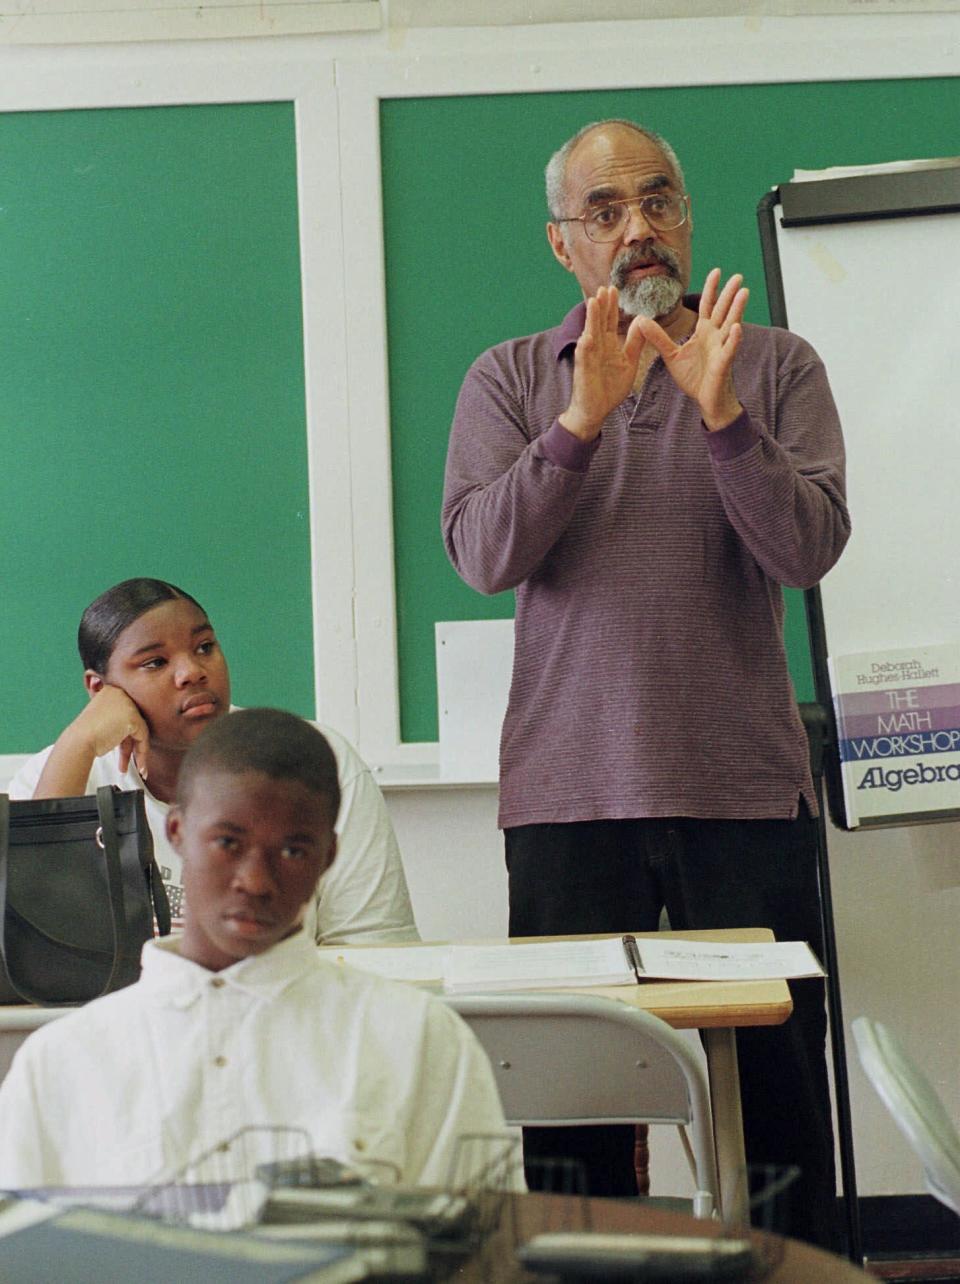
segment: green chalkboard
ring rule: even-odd
[[[512,594],[485,599],[461,582],[446,560],[439,534],[439,510],[447,435],[457,392],[466,369],[478,353],[495,342],[556,324],[578,298],[575,281],[552,260],[544,235],[543,167],[552,151],[589,120],[621,115],[640,121],[668,138],[679,154],[693,198],[695,285],[715,263],[728,272],[743,271],[754,292],[746,319],[768,323],[755,208],[765,192],[801,168],[951,155],[960,151],[956,114],[960,85],[956,78],[681,88],[385,100],[381,104],[382,149],[401,716],[403,740],[435,740],[437,728],[433,624],[437,620],[484,618],[512,615]],[[814,699],[802,595],[788,590],[787,642],[798,699]]]
[[[127,576],[147,574],[181,583],[207,606],[231,662],[236,695],[245,703],[272,703],[310,715],[314,709],[308,501],[294,113],[292,103],[273,103],[0,114],[0,510],[0,555],[3,567],[0,618],[0,752],[20,752],[46,744],[80,707],[83,699],[75,637],[80,611],[102,589]]]

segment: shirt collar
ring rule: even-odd
[[[551,339],[555,358],[559,360],[568,350],[575,346],[583,330],[586,317],[586,303],[582,301],[567,314],[563,321],[552,333]],[[695,313],[699,310],[700,294],[684,295],[683,300],[684,305]]]
[[[142,974],[139,982],[149,997],[165,1005],[185,1009],[197,1001],[205,990],[228,986],[252,996],[267,998],[273,997],[317,965],[317,948],[302,929],[260,954],[251,956],[215,973],[180,955],[181,933],[146,942],[142,952]]]
[[[552,342],[555,357],[558,361],[567,349],[575,345],[581,334],[585,323],[586,313],[586,302],[579,302],[566,316],[560,326],[556,327],[552,335]]]

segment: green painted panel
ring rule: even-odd
[[[0,752],[22,752],[50,741],[82,705],[81,673],[74,640],[81,610],[100,591],[122,578],[146,573],[182,584],[206,605],[225,645],[240,701],[281,705],[309,715],[314,709],[308,495],[294,113],[292,103],[14,113],[0,116],[0,421],[4,463],[0,476],[0,544],[3,602],[0,612]]]

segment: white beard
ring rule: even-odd
[[[683,286],[677,278],[663,275],[655,275],[626,283],[619,291],[619,308],[628,315],[655,318],[663,316],[671,312],[681,300],[683,296]]]

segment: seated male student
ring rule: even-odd
[[[230,676],[225,657],[206,611],[192,595],[165,581],[142,577],[122,581],[101,594],[83,610],[77,639],[89,701],[53,744],[27,760],[12,780],[8,793],[15,800],[90,794],[103,785],[144,790],[146,813],[175,928],[180,925],[182,912],[180,861],[165,835],[165,821],[184,753],[207,724],[230,710]],[[338,824],[339,859],[334,870],[322,879],[304,918],[307,930],[324,943],[419,940],[398,846],[382,795],[367,766],[346,739],[328,727],[322,728],[336,756],[342,801]]]
[[[489,1061],[465,1023],[436,996],[338,964],[318,952],[299,922],[319,878],[335,859],[339,792],[336,760],[322,733],[301,718],[274,710],[248,708],[213,721],[184,757],[167,832],[182,861],[185,896],[184,932],[146,943],[140,981],[83,1007],[33,1033],[18,1051],[0,1091],[0,1188],[8,1190],[51,1185],[139,1184],[170,1176],[246,1126],[269,1125],[304,1129],[315,1154],[333,1157],[371,1175],[408,1184],[443,1184],[449,1179],[460,1136],[503,1133],[504,1120]]]

